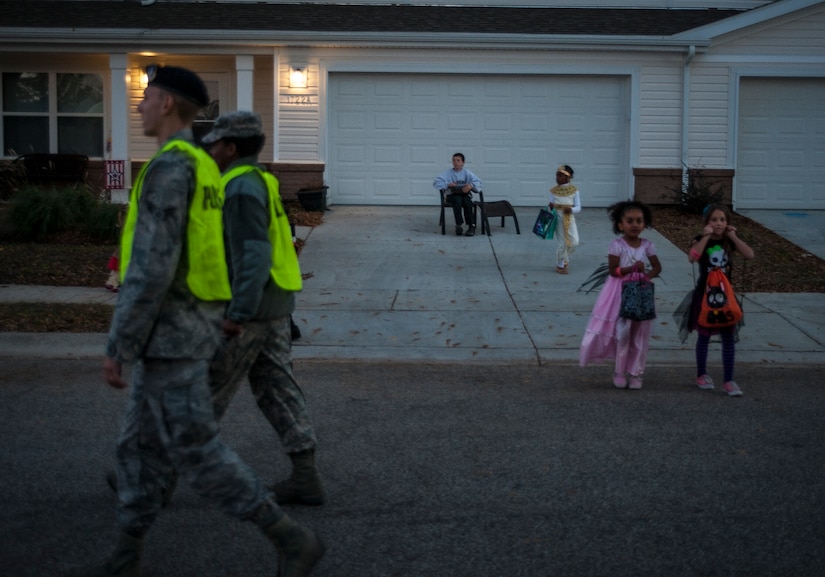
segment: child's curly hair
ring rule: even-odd
[[[613,225],[613,232],[618,235],[622,233],[619,229],[619,224],[622,218],[627,211],[633,209],[637,209],[642,212],[646,228],[652,227],[653,223],[652,211],[646,204],[636,201],[624,201],[616,203],[606,208]]]

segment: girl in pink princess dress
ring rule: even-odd
[[[614,204],[608,210],[615,234],[620,236],[611,241],[608,250],[608,275],[596,301],[584,335],[580,351],[580,366],[615,358],[614,387],[621,388],[641,389],[653,320],[635,321],[619,317],[623,278],[633,272],[643,273],[649,279],[657,277],[661,271],[661,265],[652,242],[640,236],[644,229],[652,225],[652,214],[649,207],[640,202],[627,201]]]

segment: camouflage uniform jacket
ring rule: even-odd
[[[255,171],[234,178],[226,184],[223,214],[225,245],[232,292],[232,299],[225,317],[241,324],[248,321],[265,321],[292,314],[295,303],[295,293],[282,290],[273,280],[270,273],[273,250],[268,231],[270,217],[267,185]],[[242,165],[257,165],[255,157],[243,157],[232,163],[225,172]]]
[[[145,174],[140,198],[131,259],[119,293],[106,348],[107,356],[121,362],[133,362],[140,358],[208,359],[212,357],[220,340],[220,324],[226,302],[202,302],[190,292],[186,280],[188,270],[186,245],[189,206],[195,187],[195,169],[190,158],[180,151],[168,151],[152,160]],[[193,142],[192,129],[185,129],[170,138]]]

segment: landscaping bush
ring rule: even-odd
[[[85,237],[91,241],[118,241],[117,217],[121,205],[112,205],[90,191],[86,186],[78,185],[63,187],[42,187],[30,185],[17,191],[10,203],[12,233],[16,239],[28,241],[43,241],[56,234],[72,232]]]
[[[681,212],[688,214],[701,214],[706,206],[723,202],[725,190],[723,182],[719,180],[713,180],[706,176],[702,168],[693,168],[688,171],[688,181],[686,186],[682,183],[675,187],[669,188],[670,196]]]
[[[120,238],[120,228],[121,220],[125,219],[125,205],[111,203],[104,201],[99,201],[94,206],[85,219],[82,230],[91,240],[109,243],[110,242],[119,242]]]

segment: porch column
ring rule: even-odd
[[[129,97],[127,87],[129,80],[128,59],[127,54],[110,54],[110,87],[111,95],[109,120],[110,126],[105,155],[106,160],[125,160],[124,188],[111,190],[111,202],[128,203],[128,191],[131,187],[131,174],[128,143],[129,143],[128,125],[129,117]]]

